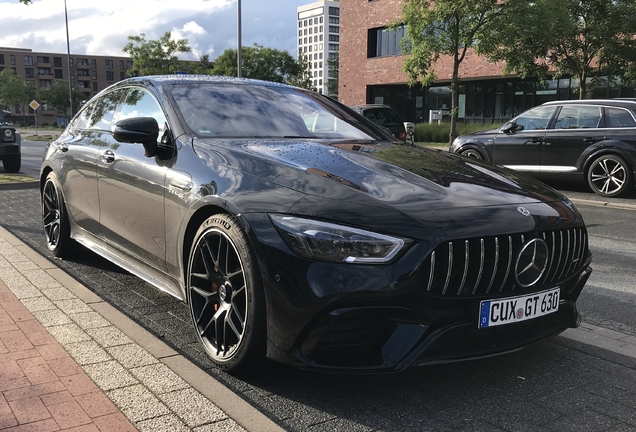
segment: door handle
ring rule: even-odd
[[[539,143],[543,142],[543,138],[532,138],[530,141],[530,143]]]
[[[102,161],[109,164],[114,162],[115,160],[115,153],[111,150],[107,150],[103,153],[102,157]]]
[[[65,143],[58,143],[56,146],[59,151],[63,152],[67,152],[69,149],[67,144]]]
[[[585,138],[583,141],[587,143],[593,143],[597,142],[597,140],[593,138]]]

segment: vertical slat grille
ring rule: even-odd
[[[549,251],[549,259],[544,275],[535,287],[528,288],[532,290],[538,286],[555,285],[579,271],[583,264],[587,248],[587,235],[584,228],[570,228],[565,230],[489,237],[455,240],[439,245],[426,260],[422,275],[424,279],[422,285],[428,292],[445,297],[456,297],[479,296],[495,293],[508,293],[523,290],[516,282],[515,265],[519,253],[525,243],[537,237],[544,240]]]

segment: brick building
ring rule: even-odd
[[[428,121],[430,110],[442,110],[445,115],[449,115],[451,96],[448,86],[452,75],[452,58],[441,58],[434,68],[438,81],[428,88],[417,85],[409,88],[407,78],[402,69],[404,58],[400,46],[400,40],[404,35],[403,27],[393,31],[386,30],[387,24],[401,16],[402,0],[350,0],[341,2],[339,98],[344,104],[382,103],[392,106],[401,114],[405,121],[422,122]],[[578,99],[578,84],[576,80],[565,77],[540,83],[535,79],[522,80],[513,75],[502,76],[503,65],[492,63],[470,51],[460,67],[461,84],[458,110],[459,122],[502,123],[529,108],[551,100]],[[607,82],[593,86],[590,82],[588,97],[594,98],[617,97],[635,97],[634,89],[621,86],[619,82]]]
[[[30,49],[0,47],[0,70],[11,69],[28,82],[38,88],[44,88],[49,86],[56,80],[61,79],[68,82],[68,73],[69,69],[68,58],[66,54],[34,52]],[[101,56],[89,55],[71,55],[71,82],[84,92],[86,101],[108,86],[127,77],[127,70],[132,67],[132,60],[128,57]],[[44,104],[38,110],[38,125],[56,125],[61,124],[65,121],[64,116]],[[22,121],[23,117],[20,107],[9,107],[15,116],[15,121]],[[34,124],[34,114],[30,107],[27,119],[28,124]]]

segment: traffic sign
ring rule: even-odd
[[[32,100],[29,104],[29,106],[34,110],[38,110],[36,109],[40,107],[40,105],[36,100]]]

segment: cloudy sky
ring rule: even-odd
[[[209,54],[212,60],[228,48],[235,48],[237,44],[237,0],[67,0],[71,54],[120,55],[129,35],[145,34],[147,39],[157,39],[167,31],[172,31],[173,37],[188,39],[193,53],[179,56],[183,59],[196,59],[203,54]],[[35,0],[28,7],[15,0],[0,0],[0,47],[29,48],[37,52],[67,53],[64,14],[64,0]],[[312,1],[304,0],[242,0],[243,45],[259,44],[288,51],[294,55],[296,48],[296,7]]]

